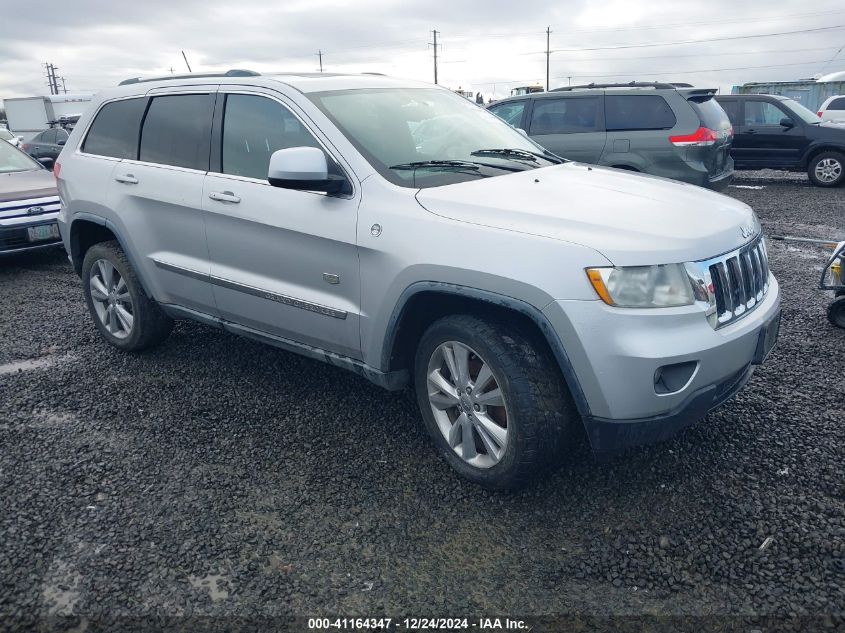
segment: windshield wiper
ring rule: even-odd
[[[479,149],[470,153],[474,156],[498,156],[516,158],[537,162],[537,158],[541,158],[550,162],[557,163],[562,163],[561,159],[550,153],[546,153],[534,152],[529,150],[509,148],[494,148],[490,149]]]
[[[418,161],[394,165],[388,169],[395,169],[406,170],[429,167],[460,170],[468,170],[476,172],[482,167],[515,172],[524,170],[517,168],[475,161],[453,160],[432,160]]]
[[[478,170],[479,166],[472,162],[456,160],[427,160],[423,161],[417,161],[394,165],[389,167],[389,169],[398,169],[402,170],[411,169],[416,169],[422,167],[433,167],[454,168]]]

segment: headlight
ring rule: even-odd
[[[652,308],[684,306],[693,304],[695,299],[684,264],[668,264],[648,266],[589,268],[586,272],[592,285],[601,299],[609,305],[620,307]]]

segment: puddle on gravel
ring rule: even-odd
[[[218,602],[228,598],[228,591],[225,587],[226,576],[219,574],[209,574],[203,577],[193,576],[189,576],[189,581],[194,588],[200,589],[204,589],[208,591],[212,602]]]
[[[7,374],[11,374],[38,369],[41,369],[53,366],[61,362],[65,362],[73,358],[73,354],[66,354],[62,356],[45,356],[33,359],[24,360],[0,365],[0,376]]]
[[[49,581],[45,582],[42,588],[42,600],[47,607],[48,615],[61,615],[65,616],[73,614],[74,608],[81,598],[80,591],[82,576],[70,564],[60,560],[56,560],[51,567]]]

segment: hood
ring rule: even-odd
[[[418,202],[428,211],[455,220],[576,243],[597,250],[616,265],[645,265],[703,260],[738,248],[760,232],[759,222],[750,207],[734,199],[696,186],[646,175],[575,163],[566,164],[420,190],[417,195]]]
[[[56,181],[51,171],[44,169],[34,169],[29,171],[6,173],[0,173],[0,202],[6,202],[18,200],[44,197],[57,196]]]

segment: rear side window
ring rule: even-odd
[[[40,138],[40,142],[52,144],[56,142],[56,129],[50,129],[41,133]]]
[[[82,145],[82,151],[91,154],[116,158],[131,159],[137,159],[139,130],[146,100],[142,98],[132,98],[108,103],[101,108],[94,121]]]
[[[209,167],[209,158],[211,127],[214,103],[213,96],[206,94],[168,95],[153,98],[144,121],[141,136],[139,157],[141,161],[207,171]]]
[[[233,94],[227,96],[223,124],[222,173],[267,180],[270,157],[276,150],[304,146],[321,148],[316,140],[297,118],[284,105],[265,97]]]
[[[742,108],[742,101],[730,100],[732,101],[720,101],[719,104],[725,112],[733,126],[737,127],[743,125]]]
[[[845,110],[845,97],[842,97],[835,99],[828,105],[827,110]]]
[[[731,126],[731,122],[725,110],[714,98],[709,98],[703,101],[690,100],[688,101],[698,116],[702,126],[714,130],[725,130]]]
[[[606,95],[605,102],[606,130],[611,131],[636,130],[651,130],[670,129],[676,125],[676,118],[671,108],[661,95]]]
[[[488,109],[493,113],[510,125],[514,127],[519,127],[525,107],[526,101],[515,101],[494,106]]]
[[[550,99],[537,99],[534,103],[530,126],[530,135],[540,135],[578,133],[597,131],[599,123],[599,111],[601,100],[599,96]]]

